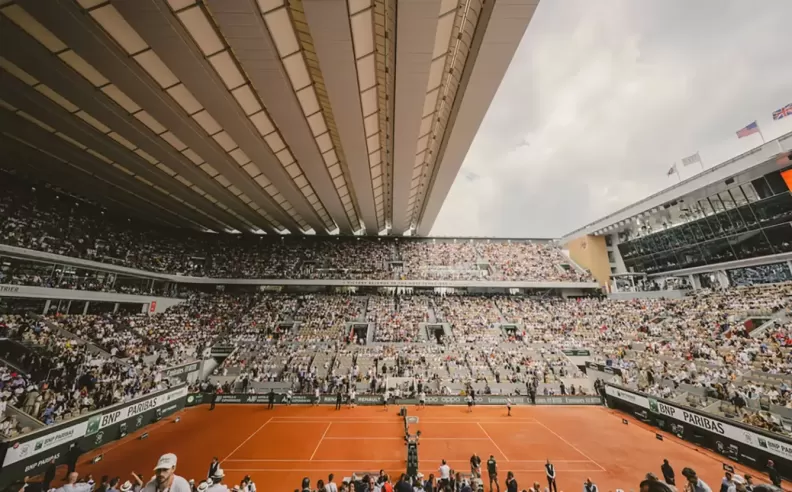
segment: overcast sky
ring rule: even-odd
[[[558,237],[677,182],[666,174],[673,163],[699,150],[705,165],[712,166],[762,143],[758,134],[738,140],[734,132],[757,119],[767,141],[792,130],[792,117],[774,123],[771,112],[792,101],[792,28],[792,0],[542,0],[434,225],[431,235],[458,235],[524,237]],[[702,171],[698,164],[684,168],[678,164],[683,179]]]

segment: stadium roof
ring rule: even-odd
[[[0,0],[0,165],[43,179],[108,206],[167,225],[217,231],[280,234],[428,233],[539,1],[533,0],[77,0]]]

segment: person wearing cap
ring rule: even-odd
[[[119,488],[120,492],[137,492],[141,489],[140,485],[134,485],[128,480],[127,479]]]
[[[203,481],[198,485],[197,490],[197,492],[206,492],[209,486],[209,484],[207,481]]]
[[[734,488],[735,492],[746,492],[746,482],[744,478],[742,476],[738,475],[734,475],[732,478],[732,483],[734,484]]]
[[[224,472],[221,468],[217,468],[215,472],[212,477],[210,477],[208,481],[209,485],[206,492],[228,492],[228,488],[225,484],[221,484],[224,477]]]
[[[191,492],[190,485],[186,479],[175,474],[177,459],[176,455],[172,453],[167,453],[160,457],[154,469],[156,475],[142,489],[143,492]]]

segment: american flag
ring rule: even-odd
[[[792,116],[792,104],[788,104],[788,105],[773,112],[773,119],[775,120],[779,120],[783,118],[788,116]]]
[[[748,125],[744,128],[736,132],[738,138],[742,138],[759,132],[759,128],[756,121],[755,121]]]

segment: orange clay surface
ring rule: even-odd
[[[354,472],[377,472],[382,469],[396,477],[406,469],[406,455],[402,418],[398,416],[398,407],[361,407],[337,411],[331,406],[280,406],[268,411],[266,406],[221,404],[212,412],[207,404],[183,411],[148,428],[149,438],[138,440],[141,431],[82,456],[77,468],[81,475],[91,474],[97,481],[102,475],[119,476],[124,482],[134,470],[148,479],[159,456],[170,451],[178,456],[177,475],[202,481],[213,456],[218,456],[226,473],[226,485],[236,485],[246,474],[252,477],[262,492],[290,492],[300,487],[302,477],[310,477],[312,485],[334,472],[337,483]],[[543,464],[547,457],[556,464],[558,490],[579,492],[588,476],[604,491],[636,489],[647,472],[659,473],[663,457],[673,465],[679,482],[683,466],[693,467],[714,491],[719,489],[725,461],[742,473],[751,473],[761,482],[767,482],[766,476],[708,451],[701,450],[664,432],[665,440],[656,440],[655,430],[621,413],[601,407],[567,406],[514,407],[509,418],[504,407],[476,407],[471,414],[463,406],[418,408],[410,406],[407,414],[419,417],[419,424],[409,426],[411,433],[422,430],[419,452],[420,471],[427,476],[436,472],[442,458],[455,470],[468,474],[470,457],[475,451],[485,460],[493,454],[498,463],[502,491],[507,471],[515,473],[521,490],[537,480],[545,488]],[[94,465],[89,460],[101,452],[105,456]],[[629,425],[621,423],[627,417]]]

